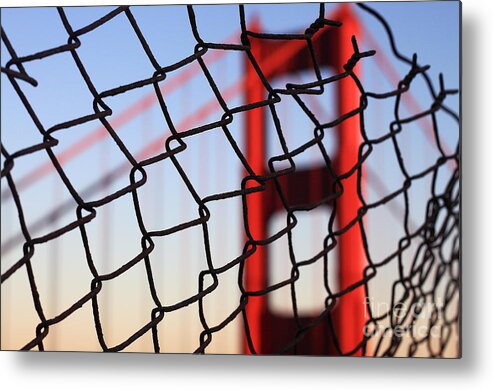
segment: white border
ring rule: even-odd
[[[235,389],[239,388],[260,389],[353,388],[364,389],[369,387],[380,389],[489,388],[493,382],[492,353],[493,297],[491,293],[493,284],[493,258],[490,247],[493,218],[492,168],[493,136],[491,97],[487,89],[493,87],[493,70],[491,43],[493,37],[490,1],[480,0],[463,0],[463,254],[463,356],[462,360],[390,359],[319,358],[219,356],[208,357],[177,355],[158,356],[135,354],[110,355],[93,353],[22,353],[0,352],[0,381],[2,388],[38,389],[55,388],[85,389],[90,388],[133,389],[157,387]],[[45,1],[2,0],[2,6],[125,4],[129,1],[103,1]],[[149,0],[144,1],[132,0],[132,4],[163,4],[163,1]],[[225,3],[220,0],[206,1],[193,0],[193,3]],[[182,0],[175,0],[171,3],[187,3]]]

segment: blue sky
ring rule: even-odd
[[[459,83],[459,3],[454,1],[436,2],[372,3],[372,7],[381,12],[394,30],[398,49],[410,58],[416,51],[420,64],[431,64],[430,73],[437,87],[439,73],[443,72],[447,87],[457,88]],[[96,87],[100,91],[148,77],[154,72],[123,13],[104,26],[81,38],[82,45],[78,52]],[[24,65],[27,72],[41,83],[35,88],[21,82],[21,87],[46,128],[92,112],[92,99],[70,55],[66,53]],[[212,132],[190,140],[190,146],[180,161],[202,195],[236,188],[241,167],[224,138]],[[191,54],[195,45],[184,6],[142,6],[131,9],[160,65],[169,65]],[[2,9],[1,22],[19,57],[66,43],[67,35],[55,9],[47,8]],[[170,164],[164,163],[159,167],[149,169],[149,184],[140,194],[144,200],[144,215],[150,226],[170,226],[195,217],[196,208]],[[105,232],[102,218],[92,224],[91,242],[103,270],[108,271],[127,261],[141,249],[130,196],[97,211],[107,215],[112,225],[110,261],[103,261],[105,250],[100,237]],[[191,295],[196,288],[196,276],[204,266],[200,232],[187,232],[180,238],[156,248],[156,256],[168,252],[175,253],[166,265],[181,270],[181,277],[163,276],[163,283],[181,287],[166,291],[170,300]],[[1,105],[2,142],[10,153],[41,141],[41,137],[16,96],[6,77],[2,74]],[[257,16],[267,32],[291,32],[305,29],[318,15],[318,4],[258,5],[245,5],[248,22]],[[108,138],[66,165],[66,171],[77,189],[81,190],[124,161],[118,148]],[[55,208],[59,202],[71,198],[58,177],[51,174],[21,194],[28,222],[33,222]],[[238,6],[195,6],[199,30],[204,40],[219,42],[239,32]],[[239,201],[231,201],[220,210],[228,225],[216,223],[213,251],[219,265],[238,255],[241,248]],[[154,105],[143,115],[123,126],[118,133],[131,151],[136,153],[151,140],[163,138],[167,131],[158,105]],[[175,123],[180,123],[214,96],[200,75],[169,96],[167,102]],[[80,279],[81,290],[91,278],[84,269],[83,253],[77,234],[72,234],[58,249],[38,250],[37,271],[49,276],[50,258],[70,258],[77,259],[71,273]],[[239,56],[232,55],[210,66],[211,72],[220,85],[229,86],[242,76]],[[395,249],[385,244],[400,236],[388,214],[373,219],[385,218],[389,225],[369,221],[379,257]],[[114,7],[66,7],[67,17],[75,30],[108,13]],[[364,86],[381,93],[392,89],[380,67],[370,60],[363,70]],[[384,148],[369,164],[380,171],[390,186],[401,186],[401,179],[388,159],[393,151]],[[421,135],[411,135],[405,142],[412,146],[408,164],[418,169],[432,153]],[[95,121],[55,134],[60,142],[54,152],[62,151],[98,126]],[[303,140],[295,128],[307,122],[292,112],[288,102],[279,109],[287,135],[295,145]],[[152,87],[146,87],[106,100],[116,115],[152,91]],[[392,116],[387,104],[370,110],[367,119],[371,136],[384,131]],[[2,203],[2,240],[19,234],[12,200]],[[362,22],[391,58],[385,33],[375,18],[356,8]],[[17,160],[13,178],[19,179],[40,163],[48,161],[44,152]],[[452,129],[442,136],[451,148],[457,141],[456,125],[444,116],[443,122]],[[128,184],[128,176],[123,177],[93,196],[92,200]],[[431,103],[423,85],[417,85],[414,95],[423,108]],[[72,221],[75,216],[72,212],[37,234],[46,232]],[[19,258],[19,249],[2,255],[2,268]],[[230,128],[242,145],[242,123],[234,123]],[[402,78],[409,68],[391,59]],[[2,66],[9,60],[8,52],[2,44]],[[458,110],[458,96],[450,98],[450,106]],[[304,162],[308,165],[320,157],[307,155]],[[240,104],[243,98],[239,95],[230,101],[232,106]],[[420,188],[416,199],[425,199],[426,189]],[[53,288],[47,284],[41,290],[48,297]],[[422,203],[415,213],[418,219],[425,209]],[[219,119],[219,112],[203,120],[210,121]],[[415,125],[407,133],[418,134],[419,128]],[[187,283],[178,282],[187,272],[189,277]],[[362,36],[362,46],[369,49],[368,41]],[[368,197],[378,197],[370,187]],[[337,6],[328,3],[327,13]],[[224,314],[216,310],[217,320]],[[234,287],[234,279],[226,284]],[[121,289],[113,291],[113,299]],[[2,191],[7,187],[2,180]]]

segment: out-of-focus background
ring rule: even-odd
[[[409,56],[417,52],[420,64],[431,64],[430,74],[436,86],[441,71],[449,88],[459,88],[459,8],[457,2],[390,3],[371,4],[392,26],[399,50]],[[128,185],[129,165],[115,143],[94,120],[56,134],[59,143],[54,150],[71,182],[87,201],[100,199]],[[149,77],[154,71],[127,19],[122,14],[82,37],[78,54],[98,92]],[[89,291],[91,277],[78,229],[37,247],[31,262],[47,319],[56,316]],[[25,64],[28,74],[40,82],[36,88],[23,84],[22,89],[45,128],[92,113],[92,98],[69,52]],[[74,221],[76,204],[53,168],[44,150],[16,160],[12,175],[18,185],[26,222],[32,237],[38,237]],[[206,268],[201,227],[194,227],[155,241],[156,247],[150,255],[156,286],[164,304],[170,305],[197,293],[199,273]],[[130,152],[139,159],[163,152],[168,130],[151,85],[104,100],[114,111],[109,120]],[[101,274],[112,272],[141,252],[140,234],[130,194],[97,209],[97,217],[86,226],[94,262]],[[142,262],[128,272],[106,284],[99,297],[102,326],[108,345],[118,344],[147,322],[153,306]],[[177,158],[201,197],[237,188],[244,171],[223,133],[211,131],[189,139],[187,151]],[[150,231],[167,228],[197,217],[197,206],[169,160],[148,168],[148,182],[138,190],[142,214]],[[185,6],[132,6],[132,12],[159,64],[172,64],[192,54],[195,43]],[[185,67],[163,81],[163,94],[178,132],[220,119],[220,108],[203,74]],[[55,8],[2,8],[1,25],[20,57],[64,44],[68,36]],[[19,349],[33,338],[38,321],[26,272],[17,272],[2,285],[2,349]],[[375,57],[365,60],[360,72],[365,89],[381,93],[395,89],[395,84],[409,69],[393,57],[384,27],[368,14],[353,7],[364,28],[358,41],[363,49],[379,49]],[[219,266],[240,255],[244,244],[240,197],[211,204],[210,243],[215,266]],[[5,75],[1,75],[1,144],[11,152],[42,142],[42,138]],[[319,4],[245,4],[247,23],[257,19],[265,32],[301,32],[318,16]],[[99,351],[90,302],[51,329],[44,343],[47,350]],[[161,352],[193,352],[197,347],[201,328],[195,304],[171,314],[159,325]],[[201,37],[209,42],[239,42],[240,25],[237,5],[194,6]],[[396,250],[404,225],[391,207],[382,207],[368,215],[368,241],[375,257],[381,259]],[[2,178],[1,257],[2,273],[22,257],[23,238],[14,201],[5,182]],[[227,102],[236,107],[245,100],[241,89],[233,87],[243,76],[242,55],[230,52],[204,59],[215,81],[225,90],[229,88]],[[385,180],[385,189],[368,177],[367,199],[380,199],[385,192],[403,185],[391,143],[377,149],[367,163],[367,169]],[[416,172],[434,163],[438,152],[417,121],[402,134],[403,156],[409,170]],[[227,272],[221,277],[220,285],[203,308],[211,324],[219,323],[238,306],[237,272]],[[317,212],[301,217],[294,243],[301,257],[309,257],[324,237],[329,213]],[[320,311],[324,303],[324,290],[320,278],[321,264],[314,264],[298,282],[300,310],[306,314]],[[299,129],[311,125],[292,100],[286,99],[277,105],[285,137],[294,148],[305,140]],[[242,349],[242,325],[240,316],[215,335],[207,353],[240,353]],[[388,131],[394,102],[384,101],[369,107],[365,115],[370,139]],[[66,7],[65,12],[74,31],[111,12],[114,7]],[[398,271],[392,264],[382,270],[371,291],[377,309],[389,304],[389,289]],[[273,243],[270,254],[276,261],[269,278],[280,281],[290,271],[286,241]],[[431,182],[427,178],[414,186],[412,216],[418,225],[425,212]],[[445,115],[439,116],[444,144],[454,151],[459,137],[457,124]],[[290,289],[281,289],[271,294],[272,310],[281,313],[291,310]],[[427,108],[432,102],[424,84],[417,83],[411,92],[418,107]],[[126,351],[153,351],[150,331],[128,347]],[[335,96],[329,94],[316,115],[326,118],[335,116]],[[229,126],[240,148],[244,148],[244,121],[235,121]],[[279,155],[280,147],[275,141],[273,125],[268,125],[267,156]],[[315,165],[321,156],[308,150],[299,159],[300,167]],[[284,215],[272,219],[270,229],[277,232],[285,223]],[[446,104],[458,113],[459,96],[449,96]],[[303,71],[291,77],[300,82],[311,80],[313,75]],[[2,67],[10,58],[5,43],[1,46]],[[326,147],[336,151],[336,139],[328,137]],[[339,5],[326,4],[327,15]],[[393,209],[403,206],[398,199]],[[321,69],[326,77],[332,70]],[[272,83],[286,84],[285,78]]]

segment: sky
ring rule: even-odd
[[[440,72],[449,88],[459,88],[459,3],[454,1],[440,2],[373,3],[372,7],[382,13],[393,29],[398,49],[408,57],[417,52],[419,64],[431,64],[430,74],[436,86]],[[97,90],[101,91],[148,77],[154,71],[126,18],[121,14],[108,23],[81,38],[80,57]],[[35,88],[21,82],[21,87],[45,128],[92,112],[92,99],[69,53],[65,53],[25,64],[27,72],[41,83]],[[48,316],[53,316],[87,291],[91,279],[78,232],[72,231],[51,243],[37,247],[33,263]],[[195,227],[157,242],[151,258],[161,294],[169,305],[197,292],[197,274],[205,267],[201,230]],[[130,195],[98,209],[98,218],[87,227],[96,264],[102,272],[110,272],[128,261],[140,251],[140,235]],[[189,148],[178,158],[201,196],[234,189],[242,167],[224,137],[215,131],[190,139]],[[110,283],[101,296],[104,328],[111,344],[120,342],[147,320],[152,304],[145,282],[144,268],[140,263],[134,270]],[[130,8],[159,63],[172,64],[193,53],[195,42],[184,6],[140,6]],[[174,225],[196,217],[196,207],[170,162],[148,167],[149,181],[139,192],[144,216],[150,230]],[[19,57],[67,43],[67,35],[55,8],[2,8],[1,23]],[[15,349],[31,339],[37,321],[29,294],[25,273],[19,273],[2,285],[2,346]],[[6,76],[1,74],[1,143],[11,152],[43,141],[16,95]],[[211,240],[213,257],[218,267],[241,253],[243,238],[241,228],[240,199],[233,199],[218,207],[211,204]],[[247,23],[257,18],[266,33],[290,32],[303,30],[318,16],[318,4],[245,4]],[[125,162],[119,149],[107,137],[66,164],[64,168],[76,188],[82,190]],[[76,205],[56,174],[50,174],[22,192],[21,197],[29,226],[64,203]],[[237,5],[194,6],[200,33],[204,40],[216,42],[239,42],[239,19]],[[199,125],[186,120],[214,97],[204,77],[200,74],[165,97],[178,131]],[[158,105],[154,104],[141,115],[119,127],[118,134],[132,153],[137,154],[151,141],[163,144],[167,131]],[[73,337],[82,323],[92,325],[89,304],[51,331],[46,344],[53,349],[99,349],[94,331],[85,332],[83,337]],[[176,334],[164,340],[164,352],[193,351],[200,331],[194,304],[178,315],[172,315],[161,325],[163,334]],[[393,245],[402,233],[402,227],[386,208],[369,218],[369,231],[376,257],[381,258],[396,249]],[[7,185],[2,178],[2,272],[21,257],[22,246],[18,244],[6,252],[3,245],[20,233],[12,198],[3,199]],[[226,274],[207,306],[212,324],[218,322],[236,307],[238,295],[236,275],[232,272]],[[412,125],[403,141],[409,146],[403,154],[411,171],[431,164],[436,155],[417,125]],[[242,77],[241,55],[232,53],[214,63],[212,54],[204,58],[218,86],[226,88]],[[320,212],[300,222],[300,235],[296,238],[302,258],[314,250],[308,242],[321,242],[321,228],[327,223],[328,213]],[[304,138],[296,129],[308,125],[291,102],[287,101],[278,106],[289,144],[295,148]],[[384,145],[368,165],[384,177],[389,188],[402,186],[402,180],[391,158],[393,151]],[[385,32],[372,16],[355,7],[355,12],[403,78],[408,68],[392,58]],[[368,60],[362,70],[364,86],[375,92],[391,91],[392,87],[378,61]],[[80,28],[108,13],[114,7],[69,7],[64,10],[74,29]],[[374,103],[368,111],[366,120],[371,137],[381,134],[393,117],[389,105]],[[301,308],[309,313],[323,305],[323,293],[309,282],[321,272],[317,265],[308,272],[299,293],[308,303]],[[224,330],[211,347],[211,352],[234,353],[240,350],[239,334],[240,323],[238,319]],[[104,100],[115,113],[110,120],[152,92],[152,85]],[[95,121],[55,134],[60,143],[54,150],[59,154],[99,126]],[[17,181],[37,166],[49,160],[43,152],[17,159],[13,175]],[[45,234],[74,220],[76,214],[72,211],[38,230],[35,236]],[[290,308],[289,291],[275,292],[272,300],[273,310],[284,312]],[[453,150],[458,138],[457,125],[444,116],[439,119],[452,130],[443,133],[444,141]],[[98,199],[128,184],[128,175],[122,177],[88,197]],[[416,189],[416,206],[412,216],[424,215],[427,188],[424,184]],[[135,351],[150,351],[152,347],[148,334],[129,348]],[[413,93],[422,108],[431,103],[422,84]],[[272,247],[273,258],[286,258],[287,247],[281,241]],[[301,157],[300,165],[315,165],[321,156],[307,153]],[[289,269],[279,260],[274,268],[272,279],[283,277]],[[242,147],[243,124],[237,121],[230,127]],[[283,216],[273,218],[271,229],[275,232],[284,222]],[[387,283],[395,277],[395,269],[390,268],[382,274]],[[382,195],[369,185],[367,198],[376,199]],[[10,58],[3,43],[1,47],[2,67]],[[232,106],[241,104],[243,97],[238,94],[227,101]],[[280,152],[271,139],[268,148],[269,157]],[[458,111],[458,95],[447,100],[449,106]],[[204,123],[219,120],[217,111],[202,119]],[[374,293],[378,300],[384,300],[387,292],[376,288]],[[362,36],[361,47],[370,50],[372,41]],[[309,80],[310,73],[294,75],[299,80]],[[327,14],[335,9],[337,4],[327,4]],[[335,149],[334,139],[329,139],[329,148]],[[334,115],[328,103],[326,115]],[[163,84],[172,83],[172,74]],[[328,102],[335,99],[329,90]]]

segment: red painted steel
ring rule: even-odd
[[[306,44],[304,40],[274,41],[251,38],[252,49],[266,77],[270,78],[312,67]],[[360,25],[347,6],[343,6],[330,18],[344,22],[343,28],[327,28],[316,34],[313,41],[316,54],[320,64],[331,66],[339,72],[352,53],[350,37],[359,33]],[[269,353],[280,345],[287,334],[294,332],[296,328],[291,318],[283,318],[270,314],[267,299],[261,296],[250,298],[247,310],[251,334],[258,353]],[[362,304],[364,297],[363,288],[358,288],[340,299],[335,311],[336,333],[343,353],[349,351],[361,337],[365,314]],[[297,172],[281,179],[281,184],[289,194],[288,199],[296,204],[316,201],[330,193],[331,184],[316,177],[329,177],[319,166],[310,170]],[[359,227],[355,226],[339,238],[340,289],[360,279],[365,263]],[[281,204],[274,191],[269,189],[263,193],[252,194],[248,196],[250,230],[254,238],[265,238],[267,233],[267,222],[274,212],[280,209]],[[256,173],[265,173],[264,108],[248,111],[246,120],[248,132],[247,143],[247,158]],[[357,116],[345,121],[339,128],[339,173],[355,164],[359,143],[359,125]],[[266,265],[267,261],[267,251],[265,246],[258,246],[255,255],[248,259],[246,269],[246,283],[248,291],[257,291],[265,288],[268,282]],[[327,334],[331,331],[325,322],[306,335],[297,352],[330,354],[336,353]],[[338,217],[340,227],[355,217],[359,204],[356,192],[356,176],[343,180],[345,192],[338,200]],[[248,67],[244,78],[227,90],[228,94],[235,95],[243,85],[247,84],[247,101],[251,102],[265,99],[265,90],[252,67]],[[61,162],[65,163],[104,138],[107,132],[99,128],[59,155]],[[359,104],[359,93],[349,80],[342,80],[339,90],[339,114],[346,113]],[[115,128],[120,127],[146,110],[155,102],[154,96],[148,95],[112,121]],[[51,168],[41,166],[21,179],[26,187],[49,173]],[[173,80],[173,86],[168,85],[164,93],[168,93],[196,74],[194,68]],[[302,180],[308,183],[306,197],[300,197],[300,192],[293,190]],[[276,334],[265,337],[265,329],[276,329]],[[161,143],[152,143],[151,148],[161,147]]]
[[[332,313],[335,336],[328,320],[321,321],[309,331],[295,347],[287,349],[287,353],[333,355],[338,354],[332,339],[337,338],[342,353],[350,353],[362,339],[366,316],[364,287],[358,287],[340,297]],[[262,354],[272,354],[284,347],[288,341],[297,336],[297,326],[293,317],[274,313],[270,310],[268,295],[250,296],[246,308],[249,330],[255,352]],[[313,67],[307,44],[305,40],[294,40],[284,41],[250,38],[252,51],[267,79]],[[353,53],[351,36],[358,36],[360,28],[358,20],[347,5],[343,5],[329,18],[343,22],[343,26],[339,28],[324,28],[313,36],[313,45],[319,64],[332,67],[339,73],[344,71],[343,66]],[[314,167],[280,177],[280,184],[290,206],[315,202],[331,194],[332,186],[326,168]],[[366,260],[359,224],[355,223],[352,227],[338,238],[339,291],[362,279]],[[268,180],[264,191],[247,195],[249,232],[256,241],[266,239],[269,220],[283,206]],[[266,165],[265,109],[260,108],[246,112],[246,153],[249,164],[257,175],[264,175],[269,171]],[[357,163],[360,142],[359,115],[347,119],[338,126],[338,156],[336,165],[339,175],[345,173]],[[255,252],[247,261],[245,267],[245,285],[248,292],[263,291],[268,285],[268,257],[267,246],[258,244]],[[342,181],[344,191],[337,201],[337,220],[340,227],[348,225],[356,218],[360,203],[357,191],[357,177],[355,173]],[[346,78],[338,82],[338,114],[343,115],[358,107],[360,94],[352,79]],[[245,67],[247,80],[246,102],[251,103],[265,99],[266,91],[254,69],[247,59]],[[259,31],[260,27],[257,22],[249,27],[253,31]],[[315,318],[300,318],[301,324],[306,324]],[[246,354],[251,352],[245,339],[244,346]],[[354,355],[362,354],[359,349]]]

